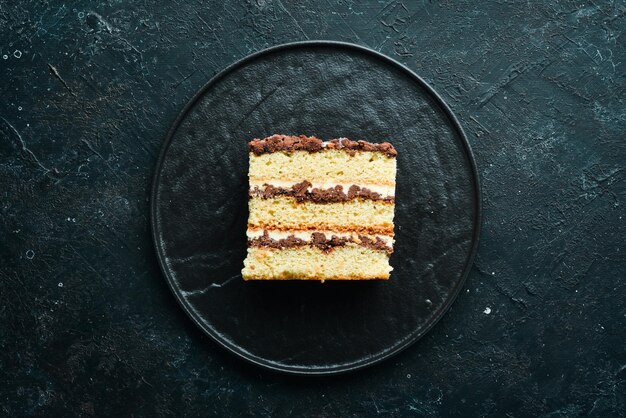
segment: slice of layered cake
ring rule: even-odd
[[[248,253],[242,273],[244,280],[275,280],[282,279],[339,280],[389,279],[390,270],[389,257],[393,250],[394,238],[393,224],[395,193],[396,151],[390,143],[375,144],[363,141],[352,141],[344,138],[323,142],[316,137],[273,135],[264,139],[254,139],[249,144],[249,190]]]

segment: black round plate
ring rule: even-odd
[[[181,306],[203,331],[230,351],[254,363],[275,370],[297,374],[332,374],[361,368],[388,358],[418,340],[439,320],[459,293],[475,254],[480,224],[480,192],[475,164],[464,133],[445,103],[422,79],[397,62],[374,51],[354,45],[335,42],[317,41],[281,45],[252,55],[227,68],[207,83],[185,108],[166,137],[158,162],[152,188],[152,224],[154,241],[163,273]],[[276,133],[314,135],[324,139],[345,137],[376,142],[391,141],[398,150],[398,163],[395,222],[396,242],[391,262],[394,269],[390,281],[352,282],[244,282],[240,275],[246,251],[248,140]]]

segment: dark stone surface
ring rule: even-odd
[[[488,2],[383,2],[258,0],[253,2],[105,2],[99,6],[92,2],[0,1],[0,182],[3,192],[0,221],[0,351],[0,410],[2,415],[275,415],[358,416],[379,414],[439,416],[620,416],[625,408],[626,338],[624,227],[626,96],[625,2]],[[157,267],[149,233],[148,210],[149,181],[162,137],[186,102],[213,74],[237,59],[267,46],[306,38],[351,41],[393,56],[423,76],[449,103],[465,127],[476,156],[483,186],[484,222],[479,253],[465,290],[445,317],[422,341],[392,360],[352,375],[321,379],[288,378],[258,369],[230,356],[201,334],[176,304]]]

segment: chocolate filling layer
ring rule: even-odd
[[[311,152],[318,152],[325,148],[330,149],[342,149],[353,155],[358,151],[380,152],[391,158],[396,157],[397,152],[393,146],[389,142],[379,143],[372,143],[360,140],[354,141],[347,139],[334,139],[324,145],[322,140],[315,137],[308,137],[304,135],[297,136],[277,135],[273,135],[262,139],[254,139],[249,142],[249,151],[257,155],[281,151],[290,152],[299,150]]]
[[[308,231],[312,231],[320,229],[331,230],[341,233],[355,233],[371,235],[393,235],[393,226],[389,225],[344,225],[322,224],[317,225],[303,225],[298,227],[299,230]],[[271,222],[267,223],[262,222],[257,224],[248,224],[248,229],[260,229],[278,231],[290,231],[295,228],[282,226]]]
[[[309,245],[316,247],[325,252],[330,251],[336,247],[340,246],[344,246],[348,243],[354,243],[367,248],[380,251],[384,251],[391,255],[394,249],[390,247],[378,236],[375,240],[363,235],[358,235],[358,241],[350,237],[338,237],[333,235],[328,239],[325,234],[317,232],[311,234],[311,241],[309,242],[291,235],[286,238],[277,240],[270,238],[267,230],[264,230],[263,236],[254,238],[248,240],[248,246],[257,247],[264,247],[281,249],[297,247]]]
[[[295,198],[297,202],[311,201],[317,203],[328,203],[345,202],[354,199],[359,198],[371,200],[382,200],[386,202],[394,202],[394,197],[390,196],[383,197],[380,193],[374,192],[369,189],[361,187],[357,185],[351,185],[346,194],[342,185],[326,189],[315,188],[308,190],[313,184],[306,180],[302,182],[295,184],[289,188],[278,187],[267,184],[264,184],[262,189],[256,186],[249,193],[250,196],[257,196],[266,199],[278,196],[291,196]]]

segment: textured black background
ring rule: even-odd
[[[625,408],[626,345],[624,227],[626,96],[625,2],[380,2],[272,0],[211,2],[158,1],[94,2],[0,1],[0,184],[1,202],[0,235],[0,410],[2,415],[149,415],[308,414],[318,416],[393,414],[464,416],[619,416]],[[335,378],[303,379],[281,376],[250,366],[226,353],[201,334],[175,302],[158,269],[150,238],[148,218],[149,183],[161,140],[183,105],[215,72],[251,52],[282,42],[309,39],[335,39],[369,46],[403,62],[433,85],[459,116],[475,152],[483,186],[484,222],[478,257],[461,296],[439,325],[420,342],[394,359],[358,373]]]

